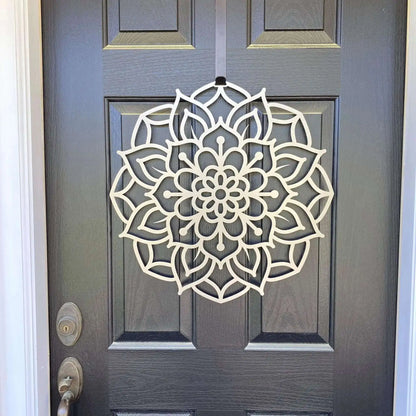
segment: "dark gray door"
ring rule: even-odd
[[[178,297],[176,286],[145,275],[137,263],[131,244],[117,238],[122,228],[109,201],[110,186],[121,163],[116,151],[127,148],[137,117],[155,105],[174,102],[176,87],[188,95],[204,84],[214,81],[215,2],[198,0],[43,0],[44,76],[52,392],[52,412],[57,410],[56,376],[60,362],[69,355],[78,358],[84,368],[85,384],[75,415],[230,415],[387,416],[392,414],[402,116],[405,10],[405,0],[338,1],[334,0],[228,0],[227,5],[227,79],[254,94],[266,86],[268,98],[294,107],[305,115],[317,147],[328,149],[321,161],[335,188],[335,199],[320,229],[327,237],[315,240],[301,273],[279,282],[267,284],[263,298],[255,290],[226,304],[216,304],[188,290]],[[55,332],[57,310],[66,301],[76,302],[83,314],[84,326],[80,339],[73,347],[62,346]]]

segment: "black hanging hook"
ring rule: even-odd
[[[217,77],[216,77],[215,81],[215,85],[217,86],[222,85],[226,85],[226,78],[223,76],[219,76]]]

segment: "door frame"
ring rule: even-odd
[[[0,333],[7,342],[0,343],[0,380],[8,381],[0,384],[0,414],[14,414],[18,416],[44,416],[50,414],[49,347],[47,298],[47,262],[43,119],[41,12],[40,0],[0,0],[0,7],[3,12],[0,18],[0,47],[3,65],[0,69],[0,75],[4,85],[4,92],[0,106],[0,226],[8,231],[0,233]],[[395,390],[394,415],[409,416],[416,414],[416,162],[416,117],[411,114],[416,105],[416,35],[410,33],[410,28],[416,27],[416,0],[408,0],[408,20],[403,151],[400,251],[396,351]]]
[[[0,235],[0,333],[3,340],[0,344],[0,414],[13,414],[17,416],[38,416],[50,414],[48,308],[47,285],[47,261],[43,125],[42,47],[41,38],[41,13],[40,0],[0,0],[0,51],[2,62],[0,66],[0,76],[3,88],[0,103],[0,226],[2,231]]]
[[[408,0],[407,25],[406,70],[405,81],[403,147],[402,166],[401,224],[400,228],[399,269],[399,275],[397,305],[396,352],[394,406],[395,416],[410,416],[416,414],[416,281],[416,146],[416,118],[414,111],[416,104],[416,35],[410,31],[416,26],[416,0]]]

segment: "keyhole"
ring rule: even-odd
[[[71,303],[65,303],[58,312],[56,324],[56,328],[57,334],[61,342],[65,345],[70,346],[75,344],[79,337],[81,332],[82,322],[82,318],[79,309],[75,304]]]

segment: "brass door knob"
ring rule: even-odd
[[[62,362],[58,371],[58,389],[61,399],[56,416],[66,416],[69,414],[70,406],[79,399],[82,391],[83,383],[83,373],[82,368],[78,360],[73,357],[68,357]]]

